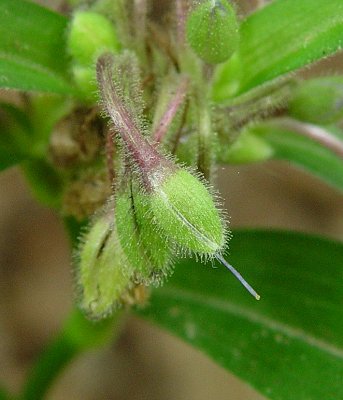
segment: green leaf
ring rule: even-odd
[[[218,101],[246,91],[280,76],[297,69],[336,52],[343,47],[343,2],[339,0],[276,0],[249,16],[241,25],[241,39],[239,51],[233,59],[219,67],[215,80],[213,96]]]
[[[24,90],[51,92],[63,94],[72,94],[73,90],[67,78],[68,64],[65,50],[65,40],[68,21],[65,17],[28,1],[20,0],[0,0],[0,87]]]
[[[8,103],[0,103],[0,171],[16,164],[20,162],[26,158],[29,147],[29,135],[32,131],[31,123],[25,113],[18,108]]]
[[[231,243],[229,260],[261,294],[260,303],[248,295],[245,291],[221,265],[214,269],[191,260],[185,260],[177,265],[175,274],[166,286],[153,292],[150,306],[137,312],[148,319],[158,324],[209,355],[221,365],[249,383],[266,396],[275,400],[335,400],[343,398],[342,378],[343,374],[343,244],[299,233],[267,231],[240,231],[235,234]]]
[[[249,132],[257,135],[265,140],[266,144],[270,145],[273,150],[273,158],[287,161],[307,171],[343,192],[343,159],[336,154],[331,150],[325,147],[319,143],[307,137],[302,136],[289,129],[278,126],[277,120],[258,124],[250,128]],[[331,134],[333,138],[337,138],[341,141],[343,147],[343,134],[336,129],[330,128],[324,128]]]

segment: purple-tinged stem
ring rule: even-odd
[[[319,143],[323,146],[335,153],[338,156],[343,159],[343,142],[337,138],[332,134],[324,128],[308,123],[303,122],[289,118],[279,118],[272,121],[271,123],[275,126],[279,128],[289,130],[295,133],[309,138]]]
[[[112,54],[105,54],[98,58],[96,69],[97,71],[97,79],[100,91],[101,98],[105,109],[112,120],[115,130],[120,136],[128,152],[139,169],[144,183],[147,189],[152,189],[150,178],[153,172],[169,164],[144,137],[136,125],[132,116],[126,107],[118,93],[118,89],[113,81],[113,76],[114,60]]]
[[[115,149],[114,138],[115,134],[110,126],[107,131],[106,138],[105,148],[106,156],[106,161],[108,173],[108,175],[111,185],[113,185],[115,179],[115,175],[114,164],[113,160]]]
[[[187,0],[176,0],[175,3],[176,10],[177,28],[177,35],[178,45],[180,46],[184,46],[185,42],[185,28],[187,15],[188,11],[188,7]]]
[[[188,85],[188,78],[182,78],[181,82],[177,89],[175,94],[169,103],[165,112],[161,118],[153,134],[153,138],[155,142],[160,143],[165,136],[177,112],[184,101],[186,96]]]

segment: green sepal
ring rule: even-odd
[[[132,269],[128,272],[134,274],[136,282],[156,286],[162,283],[164,278],[168,275],[171,269],[171,258],[172,252],[167,238],[160,231],[154,220],[149,205],[149,197],[140,191],[136,182],[129,182],[124,189],[120,190],[116,198],[115,216],[117,225],[118,236]]]
[[[76,278],[77,289],[79,293],[78,303],[80,307],[87,316],[92,319],[96,319],[105,318],[121,305],[122,298],[132,286],[131,277],[123,272],[124,268],[128,266],[128,262],[118,240],[117,233],[113,221],[112,213],[107,213],[95,218],[88,231],[81,240],[81,244],[77,253],[76,258],[77,265]]]
[[[205,255],[213,255],[222,250],[225,244],[225,231],[220,213],[215,204],[213,197],[203,183],[186,170],[179,169],[167,177],[161,185],[150,195],[151,199],[151,208],[154,214],[156,222],[167,236],[183,251],[187,253],[193,252]]]

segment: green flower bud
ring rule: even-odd
[[[153,215],[150,209],[147,196],[138,189],[138,185],[133,181],[131,186],[127,185],[126,190],[121,190],[116,199],[115,213],[117,225],[117,230],[121,245],[125,252],[130,264],[134,268],[128,272],[134,274],[136,281],[148,285],[152,284],[156,286],[162,283],[164,278],[169,274],[171,267],[171,250],[167,239],[159,230],[153,220]]]
[[[69,33],[67,47],[71,56],[77,64],[88,66],[94,63],[97,56],[106,51],[118,52],[120,46],[116,32],[111,22],[107,18],[100,14],[88,11],[79,11],[74,14]]]
[[[228,0],[206,0],[195,8],[188,17],[186,25],[186,34],[188,42],[193,50],[200,58],[209,63],[214,64],[220,63],[228,60],[237,49],[239,41],[239,27],[235,12]]]
[[[97,87],[94,67],[92,66],[73,65],[72,69],[72,73],[74,78],[74,81],[77,87],[81,97],[88,103],[94,102],[97,98]]]
[[[80,247],[77,256],[77,284],[80,295],[79,300],[80,307],[90,319],[96,319],[103,318],[111,314],[114,309],[121,305],[121,300],[132,286],[130,277],[123,272],[128,263],[124,253],[119,243],[116,231],[113,226],[112,217],[108,212],[96,219],[82,239]]]
[[[170,239],[183,251],[199,253],[205,255],[213,255],[222,251],[225,244],[225,231],[220,213],[216,207],[212,196],[204,185],[195,177],[187,171],[179,169],[177,171],[169,175],[155,190],[150,196],[150,206],[154,214],[156,222]]]
[[[259,162],[264,161],[270,159],[273,155],[273,150],[271,146],[262,138],[252,133],[245,131],[239,137],[231,146],[225,145],[219,154],[219,160],[220,162],[236,164]]]
[[[317,78],[302,82],[295,90],[289,105],[289,111],[290,115],[300,120],[316,124],[328,124],[336,122],[343,118],[343,76],[331,76],[329,77]]]

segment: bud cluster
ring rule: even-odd
[[[178,0],[175,11],[184,10],[184,17],[181,21],[179,40],[183,35],[184,44],[177,49],[174,41],[163,35],[157,24],[143,19],[149,18],[149,12],[135,9],[141,2],[134,3],[128,8],[137,24],[132,30],[132,39],[117,36],[115,26],[105,17],[93,11],[80,11],[75,14],[70,28],[68,41],[75,81],[87,101],[94,102],[94,84],[92,80],[96,77],[100,105],[110,126],[105,151],[113,193],[105,206],[92,218],[87,231],[83,236],[76,255],[77,271],[76,277],[80,306],[90,318],[97,319],[108,315],[119,306],[136,302],[134,294],[135,288],[161,285],[172,272],[174,262],[178,257],[195,255],[204,260],[216,258],[236,276],[254,297],[259,298],[257,294],[222,256],[230,236],[223,213],[209,183],[216,158],[216,135],[212,113],[210,95],[211,64],[216,64],[229,60],[237,48],[239,36],[238,22],[233,7],[228,0],[206,1],[181,7]],[[186,160],[187,166],[177,163],[177,156],[187,145],[186,154],[194,153]],[[138,31],[146,42],[145,47],[139,39]],[[126,43],[126,50],[120,51],[121,43]],[[131,35],[127,29],[125,35]]]

